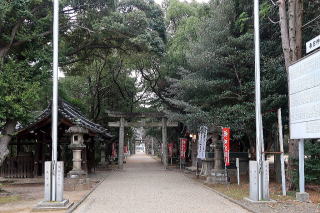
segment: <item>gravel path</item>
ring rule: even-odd
[[[164,170],[160,163],[152,158],[141,153],[138,153],[128,159],[123,171],[113,171],[97,189],[77,208],[75,212],[80,213],[140,213],[204,213],[208,212],[225,213],[241,213],[247,211],[226,199],[220,196],[190,179],[181,173]]]

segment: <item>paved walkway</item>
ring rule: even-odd
[[[113,171],[105,180],[76,210],[77,213],[208,213],[241,213],[248,211],[222,197],[198,183],[178,172],[164,170],[160,163],[152,158],[141,153],[132,156],[128,159],[123,171]]]

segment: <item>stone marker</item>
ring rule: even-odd
[[[51,199],[51,169],[52,171],[51,165],[51,161],[46,161],[45,164],[45,183],[44,196],[44,200],[46,201],[50,201]]]

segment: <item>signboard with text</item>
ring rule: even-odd
[[[200,129],[199,133],[198,146],[198,153],[197,158],[200,159],[205,159],[206,144],[207,138],[207,134],[208,128],[205,126],[201,126]]]
[[[226,166],[229,166],[230,164],[230,156],[229,158],[230,152],[230,128],[222,128],[223,143],[224,153],[224,161]]]
[[[308,53],[320,47],[320,35],[316,37],[306,43],[306,53]]]
[[[290,114],[290,139],[320,138],[320,69],[320,51],[319,51],[305,58],[290,66],[289,67],[289,98],[290,102],[289,106]]]
[[[186,155],[187,145],[187,139],[185,138],[180,138],[180,157],[181,159],[185,159]]]

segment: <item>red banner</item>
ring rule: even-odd
[[[116,147],[114,146],[117,144],[113,143],[112,144],[112,156],[113,158],[117,157]]]
[[[187,143],[187,139],[185,138],[180,138],[180,158],[183,159],[186,157]]]
[[[230,165],[230,156],[229,158],[230,150],[230,128],[222,128],[223,141],[224,153],[224,157],[225,165],[228,166]]]
[[[168,146],[168,154],[169,158],[173,157],[173,143],[169,143]]]

